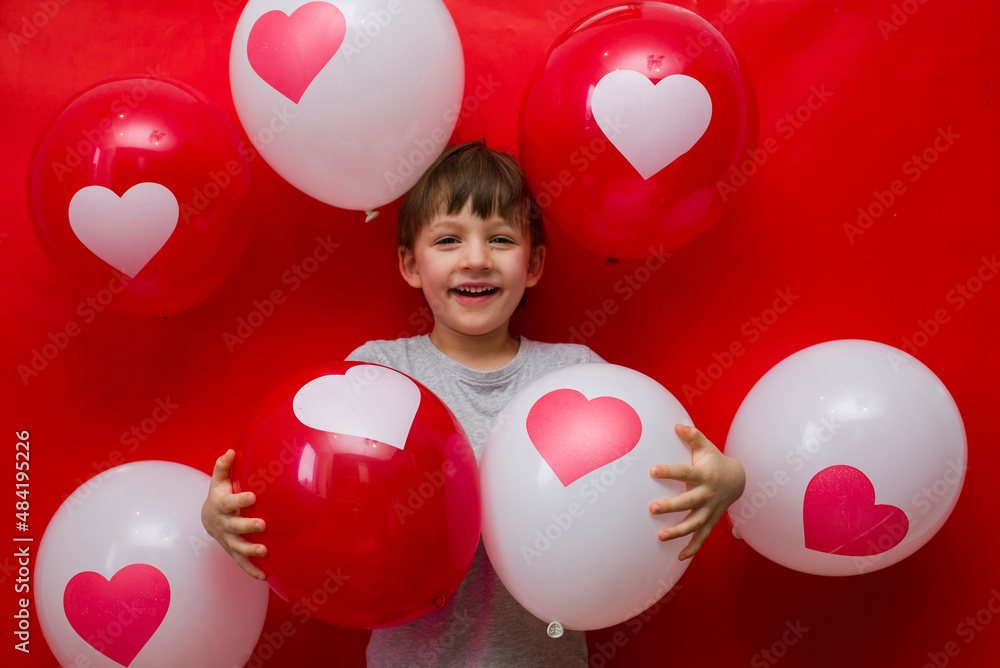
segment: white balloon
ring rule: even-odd
[[[690,418],[676,398],[649,377],[618,365],[582,364],[560,368],[536,379],[519,391],[499,415],[486,442],[480,464],[483,501],[483,539],[490,560],[501,581],[520,604],[539,619],[573,630],[589,630],[615,625],[643,612],[673,587],[691,562],[676,559],[687,539],[660,542],[657,532],[680,521],[686,513],[651,515],[648,509],[651,502],[685,492],[684,483],[652,478],[649,472],[653,464],[691,464],[690,448],[673,432],[675,423],[690,424]]]
[[[271,167],[296,188],[323,202],[346,209],[371,210],[403,195],[444,148],[458,120],[464,85],[464,62],[460,40],[453,20],[441,0],[338,0],[334,2],[304,2],[300,0],[249,0],[237,24],[230,55],[231,88],[238,116],[252,143]]]
[[[817,344],[791,355],[767,372],[748,393],[734,418],[724,451],[744,464],[748,479],[743,497],[728,509],[733,525],[752,548],[776,563],[807,573],[836,576],[857,575],[889,566],[914,553],[938,531],[953,510],[965,478],[967,455],[966,433],[957,406],[945,386],[924,364],[901,350],[871,340],[840,340]]]
[[[35,575],[35,597],[42,633],[61,666],[87,665],[93,668],[172,668],[179,666],[214,668],[244,664],[251,654],[263,627],[268,599],[268,585],[247,575],[204,530],[199,516],[210,479],[206,474],[172,461],[140,461],[112,468],[86,482],[67,498],[51,519],[39,545]]]

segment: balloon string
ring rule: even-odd
[[[370,209],[365,209],[366,219],[366,223],[371,221],[378,216],[380,212],[376,210]]]

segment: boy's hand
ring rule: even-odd
[[[256,501],[252,491],[234,495],[230,474],[235,458],[235,451],[231,449],[218,459],[215,465],[208,495],[201,512],[202,522],[205,528],[249,575],[260,580],[266,580],[266,574],[250,562],[248,556],[266,556],[266,548],[262,545],[251,543],[242,538],[241,534],[263,531],[266,528],[262,519],[238,517],[238,509],[248,507]]]
[[[742,495],[745,484],[745,473],[742,465],[736,460],[725,455],[694,427],[677,424],[674,431],[692,448],[692,464],[658,465],[652,467],[650,473],[654,478],[673,479],[686,482],[687,491],[671,498],[652,502],[649,509],[653,515],[687,510],[691,511],[684,520],[659,532],[659,540],[664,541],[694,533],[688,544],[677,556],[682,560],[692,557],[701,547],[712,529],[730,505]]]

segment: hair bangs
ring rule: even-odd
[[[509,154],[487,148],[483,142],[475,141],[447,149],[404,198],[400,212],[397,242],[400,247],[412,248],[418,232],[438,214],[457,215],[469,204],[472,214],[483,219],[498,217],[515,224],[528,226],[533,244],[544,245],[545,239],[539,213],[535,211],[521,170],[514,157]]]

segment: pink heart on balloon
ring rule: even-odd
[[[564,487],[585,475],[624,456],[636,446],[642,433],[640,417],[629,404],[615,397],[599,397],[588,401],[582,393],[571,389],[561,389],[550,392],[538,399],[529,411],[526,422],[528,435],[535,448],[560,480]]]
[[[875,490],[869,478],[861,471],[851,466],[837,465],[822,470],[811,479],[806,489],[803,508],[803,519],[806,548],[820,552],[850,556],[869,556],[887,551],[901,542],[909,528],[908,518],[900,508],[885,504],[875,505]]]
[[[346,33],[346,20],[342,12],[334,5],[324,2],[310,2],[298,8],[289,16],[278,10],[269,11],[257,19],[250,32],[247,44],[247,54],[250,66],[268,84],[297,104],[305,91],[323,68],[333,57],[341,45]]]
[[[66,617],[72,628],[89,644],[102,654],[124,666],[128,666],[158,629],[168,610],[170,599],[169,582],[162,572],[149,564],[133,564],[118,571],[109,581],[96,572],[80,572],[71,579],[64,590],[63,603]]]

